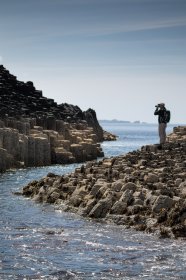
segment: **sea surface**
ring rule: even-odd
[[[75,214],[61,212],[55,209],[53,205],[43,204],[38,204],[21,196],[15,196],[13,192],[20,191],[23,186],[35,179],[39,179],[44,176],[49,172],[53,172],[57,174],[71,173],[78,165],[73,163],[72,165],[56,165],[48,167],[23,169],[10,171],[0,175],[0,280],[15,279],[23,280],[32,279],[46,279],[50,280],[69,279],[110,279],[147,279],[151,280],[168,279],[186,279],[186,241],[180,240],[160,239],[154,235],[146,234],[125,228],[121,226],[110,225],[83,218]],[[139,149],[142,145],[149,144],[158,143],[157,129],[157,125],[143,124],[107,123],[101,123],[104,129],[116,134],[119,136],[118,141],[104,142],[102,145],[106,157],[124,154],[132,150]],[[169,125],[166,131],[172,131],[173,126]]]

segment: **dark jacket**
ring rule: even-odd
[[[166,108],[165,107],[162,109],[161,109],[157,107],[154,113],[154,115],[158,115],[158,122],[161,123],[167,123],[166,120]]]

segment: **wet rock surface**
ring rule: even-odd
[[[182,134],[180,138],[178,131],[186,131],[183,127],[174,130],[173,137],[169,136],[169,142],[163,145],[152,145],[144,146],[139,150],[131,152],[125,155],[110,158],[106,158],[98,162],[90,162],[76,169],[73,173],[61,176],[53,174],[49,174],[44,178],[39,181],[32,182],[23,188],[22,194],[33,199],[38,202],[54,203],[57,207],[67,211],[72,211],[84,216],[115,223],[120,225],[158,234],[162,237],[186,237],[186,142]]]

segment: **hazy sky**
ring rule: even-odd
[[[96,111],[98,119],[116,119],[133,121],[138,120],[150,122],[157,122],[157,117],[153,116],[155,103],[164,102],[172,113],[172,123],[186,123],[186,0],[15,0],[0,0],[0,62],[13,74],[20,80],[25,81],[32,80],[38,90],[43,90],[43,95],[54,99],[59,103],[67,103],[78,105],[83,111],[91,107]]]

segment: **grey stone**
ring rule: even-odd
[[[155,202],[152,209],[154,211],[152,212],[159,213],[162,209],[166,209],[167,210],[171,208],[174,204],[175,203],[173,199],[167,196],[161,195],[159,196],[158,197]]]

